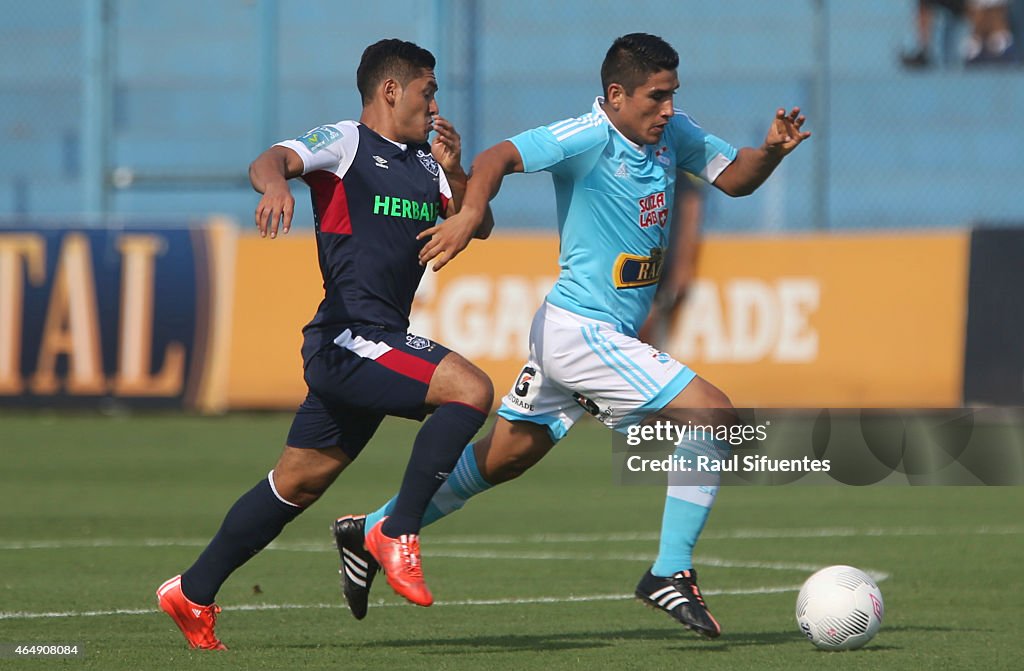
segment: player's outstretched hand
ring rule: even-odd
[[[276,238],[279,228],[285,235],[289,232],[294,210],[294,199],[288,187],[282,188],[269,187],[260,199],[255,212],[255,220],[261,236],[265,238],[269,234],[270,238]]]
[[[446,219],[441,223],[423,231],[418,235],[416,239],[430,238],[419,253],[419,263],[425,266],[431,261],[436,259],[433,268],[435,272],[439,270],[466,248],[483,221],[483,216],[466,210],[462,210]]]
[[[431,143],[431,150],[433,156],[447,174],[462,172],[461,159],[461,137],[450,121],[439,115],[435,115],[433,124],[433,128],[436,134]]]
[[[784,108],[778,109],[765,140],[765,148],[771,153],[781,157],[790,153],[804,140],[810,137],[811,133],[800,130],[807,119],[800,113],[800,107],[795,107],[787,114]]]

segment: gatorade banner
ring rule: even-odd
[[[738,407],[954,407],[960,404],[963,375],[964,328],[969,238],[965,232],[905,234],[839,234],[775,237],[711,237],[703,242],[697,278],[665,350],[727,393]],[[476,241],[440,272],[426,271],[414,305],[410,331],[449,346],[481,367],[493,380],[499,400],[513,383],[525,360],[531,318],[558,275],[558,241],[553,235],[496,235],[485,241]],[[300,357],[301,327],[311,319],[323,294],[313,237],[307,235],[266,240],[253,236],[240,238],[229,395],[231,407],[292,409],[302,401],[305,393]]]
[[[698,275],[666,350],[724,391],[738,407],[957,407],[961,402],[969,245],[968,233],[958,232],[895,234],[824,234],[778,237],[710,238],[702,247]]]

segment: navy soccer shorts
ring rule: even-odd
[[[297,411],[287,438],[287,444],[292,447],[321,449],[338,446],[353,460],[370,439],[385,416],[390,415],[420,420],[426,416],[425,400],[430,380],[437,366],[450,350],[439,344],[417,335],[360,325],[348,327],[328,346],[313,354],[306,363],[305,380],[310,391]]]

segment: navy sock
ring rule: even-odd
[[[444,482],[457,463],[463,450],[486,420],[486,413],[465,404],[452,402],[440,406],[423,425],[417,435],[394,509],[384,522],[382,528],[384,535],[395,538],[405,534],[419,534],[424,513],[431,499]]]
[[[239,498],[228,512],[220,528],[209,544],[190,568],[182,574],[181,589],[187,598],[200,605],[212,604],[220,587],[232,572],[254,556],[280,534],[285,525],[301,513],[303,508],[286,503],[275,493],[268,476]]]

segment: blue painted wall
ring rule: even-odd
[[[646,31],[662,34],[680,50],[682,87],[676,102],[712,131],[737,144],[759,144],[777,105],[802,105],[813,131],[822,129],[813,102],[815,0],[731,0],[727,2],[494,1],[436,0],[446,20],[439,34],[430,31],[434,8],[424,1],[344,2],[325,0],[278,0],[280,55],[276,138],[292,137],[319,123],[359,116],[353,73],[362,49],[377,38],[395,36],[427,43],[441,58],[439,103],[463,131],[467,145],[477,151],[522,129],[584,112],[600,90],[598,67],[610,40],[623,32]],[[833,0],[828,3],[829,129],[793,155],[755,196],[736,201],[711,192],[707,228],[718,231],[795,230],[814,228],[815,167],[813,143],[827,143],[829,225],[833,228],[960,226],[976,220],[1024,221],[1024,67],[906,72],[896,56],[911,41],[914,0]],[[111,0],[116,51],[112,161],[145,179],[112,194],[115,213],[157,215],[228,213],[247,224],[257,198],[243,183],[247,164],[264,146],[258,123],[260,0],[182,0],[172,3]],[[82,3],[75,0],[0,1],[0,215],[74,214],[81,209]],[[546,176],[510,179],[494,204],[501,226],[550,227],[554,198]],[[296,184],[299,226],[309,225],[310,215],[303,186]]]

